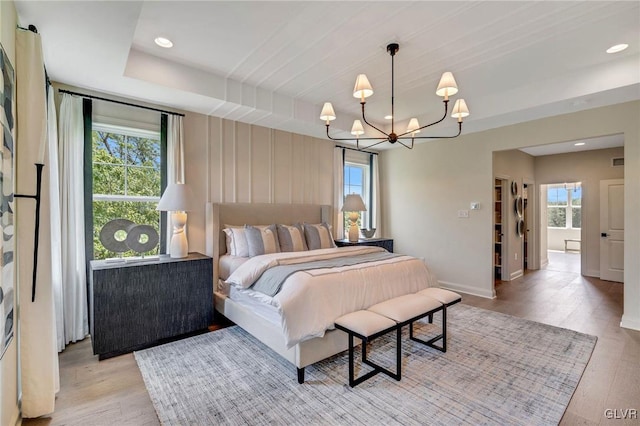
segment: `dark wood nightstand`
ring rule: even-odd
[[[356,242],[351,242],[347,239],[335,240],[335,242],[338,247],[353,246],[376,246],[381,247],[385,249],[390,252],[393,252],[393,239],[379,238],[373,238],[369,239],[360,239]]]
[[[178,259],[162,256],[158,259],[135,262],[116,262],[96,260],[90,262],[90,328],[94,354],[98,354],[100,360],[175,339],[179,336],[195,334],[206,329],[214,320],[213,299],[213,258],[197,253],[191,253],[185,258]]]

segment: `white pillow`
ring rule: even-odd
[[[244,227],[238,227],[231,225],[225,225],[225,228],[223,230],[226,236],[226,240],[227,254],[234,256],[249,257],[249,250],[246,236]]]

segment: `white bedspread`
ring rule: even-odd
[[[278,308],[282,319],[281,323],[287,347],[291,347],[300,342],[315,337],[322,337],[327,329],[332,329],[337,318],[347,313],[363,309],[385,300],[437,285],[423,262],[410,256],[402,256],[386,260],[336,268],[327,268],[296,272],[287,279],[280,292],[273,297],[262,295],[264,301]],[[378,247],[355,246],[300,252],[277,253],[253,257],[239,267],[226,282],[246,290],[268,267],[368,253],[385,250]]]

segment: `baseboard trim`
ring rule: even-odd
[[[462,284],[449,282],[445,281],[439,281],[439,283],[442,288],[475,296],[492,299],[496,297],[495,290],[492,285],[492,289],[488,290],[480,289]]]
[[[523,276],[523,270],[521,269],[519,270],[514,272],[510,274],[510,278],[508,279],[513,280]]]
[[[549,262],[548,258],[541,260],[541,264],[540,268],[542,268],[548,265],[549,263]]]
[[[620,327],[640,331],[640,318],[631,318],[627,315],[623,315],[621,320]]]
[[[585,276],[599,278],[600,276],[600,272],[599,270],[595,270],[589,269],[584,272],[581,274]]]

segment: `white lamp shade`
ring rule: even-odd
[[[436,92],[437,95],[446,97],[451,96],[457,93],[458,89],[456,82],[452,73],[450,72],[445,72],[442,76],[438,85]]]
[[[322,109],[320,117],[321,120],[328,121],[335,120],[336,116],[332,105],[330,102],[325,102]]]
[[[373,91],[372,87],[367,78],[365,74],[358,74],[354,88],[353,96],[356,98],[360,98],[363,99],[368,97],[372,95]]]
[[[169,184],[165,190],[158,204],[156,210],[163,211],[190,211],[195,209],[194,197],[189,187],[181,183],[176,184]]]
[[[342,207],[342,211],[350,212],[359,211],[366,211],[366,208],[362,199],[360,195],[356,194],[350,194],[345,197],[345,201]]]
[[[419,133],[421,131],[417,129],[421,128],[420,127],[420,125],[417,119],[418,118],[411,118],[407,127],[407,132],[415,133]]]
[[[353,125],[351,130],[351,134],[356,136],[357,137],[360,135],[364,134],[364,129],[360,120],[355,119],[357,120],[354,120]]]
[[[469,112],[468,108],[464,99],[457,99],[454,106],[451,117],[461,119],[465,117],[469,116]]]

